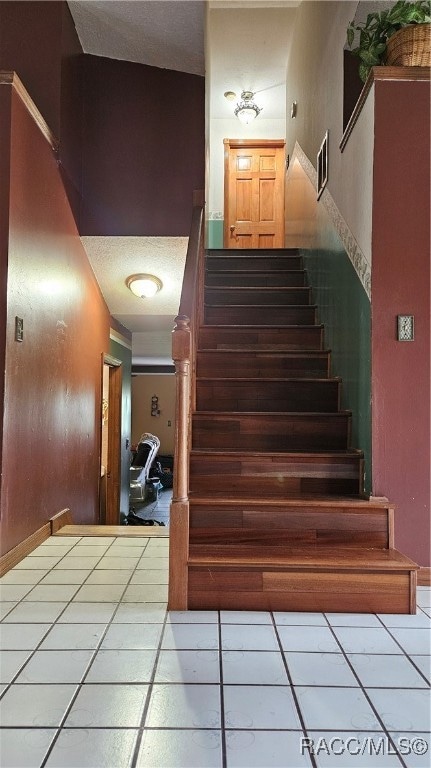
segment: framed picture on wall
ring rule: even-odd
[[[328,177],[328,130],[326,132],[317,155],[317,199],[319,199],[326,185]]]

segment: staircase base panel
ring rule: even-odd
[[[285,571],[266,567],[222,568],[214,566],[189,566],[188,608],[192,610],[247,610],[270,611],[325,612],[414,614],[416,610],[416,570],[380,572],[382,571],[353,572],[349,570],[329,571],[302,568]]]

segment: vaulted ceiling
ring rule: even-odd
[[[169,362],[172,322],[177,312],[186,250],[186,240],[182,238],[112,238],[84,237],[83,243],[111,313],[133,333],[133,360],[142,363]],[[205,76],[205,2],[196,0],[69,0],[69,5],[84,52],[96,55],[201,75]],[[234,90],[239,95],[242,88],[250,87],[250,80],[259,92],[266,118],[280,117],[285,98],[285,81],[288,41],[293,29],[295,8],[300,2],[288,0],[212,0],[208,6],[218,12],[225,10],[230,13],[224,32],[211,41],[211,75],[210,112],[211,118],[231,117],[233,106],[222,97],[225,90]],[[149,270],[153,262],[158,266],[153,268],[165,284],[165,289],[146,305],[128,291],[118,270],[118,263],[127,264],[127,274]],[[289,23],[271,34],[270,9],[284,10],[283,20]],[[247,22],[250,12],[259,9],[261,24],[250,26]]]

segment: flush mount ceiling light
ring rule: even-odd
[[[126,284],[133,294],[134,294],[140,298],[152,298],[163,286],[162,281],[154,275],[148,274],[135,274],[130,276],[126,280]]]
[[[258,116],[262,109],[257,106],[253,99],[254,93],[250,91],[243,91],[241,94],[241,99],[234,111],[235,116],[244,124],[249,124]]]

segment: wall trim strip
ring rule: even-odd
[[[326,186],[319,200],[323,204],[342,243],[357,274],[369,300],[371,300],[371,268],[331,195]],[[313,185],[317,191],[317,172],[313,165],[297,141],[293,151],[291,163],[297,159]]]
[[[118,332],[111,328],[110,331],[110,339],[113,341],[118,343],[123,346],[129,350],[132,350],[132,345],[128,339],[127,339],[122,335]]]
[[[54,151],[58,150],[59,143],[41,114],[18,76],[15,72],[0,71],[0,85],[7,85],[12,86],[19,96],[27,110],[51,147]]]

